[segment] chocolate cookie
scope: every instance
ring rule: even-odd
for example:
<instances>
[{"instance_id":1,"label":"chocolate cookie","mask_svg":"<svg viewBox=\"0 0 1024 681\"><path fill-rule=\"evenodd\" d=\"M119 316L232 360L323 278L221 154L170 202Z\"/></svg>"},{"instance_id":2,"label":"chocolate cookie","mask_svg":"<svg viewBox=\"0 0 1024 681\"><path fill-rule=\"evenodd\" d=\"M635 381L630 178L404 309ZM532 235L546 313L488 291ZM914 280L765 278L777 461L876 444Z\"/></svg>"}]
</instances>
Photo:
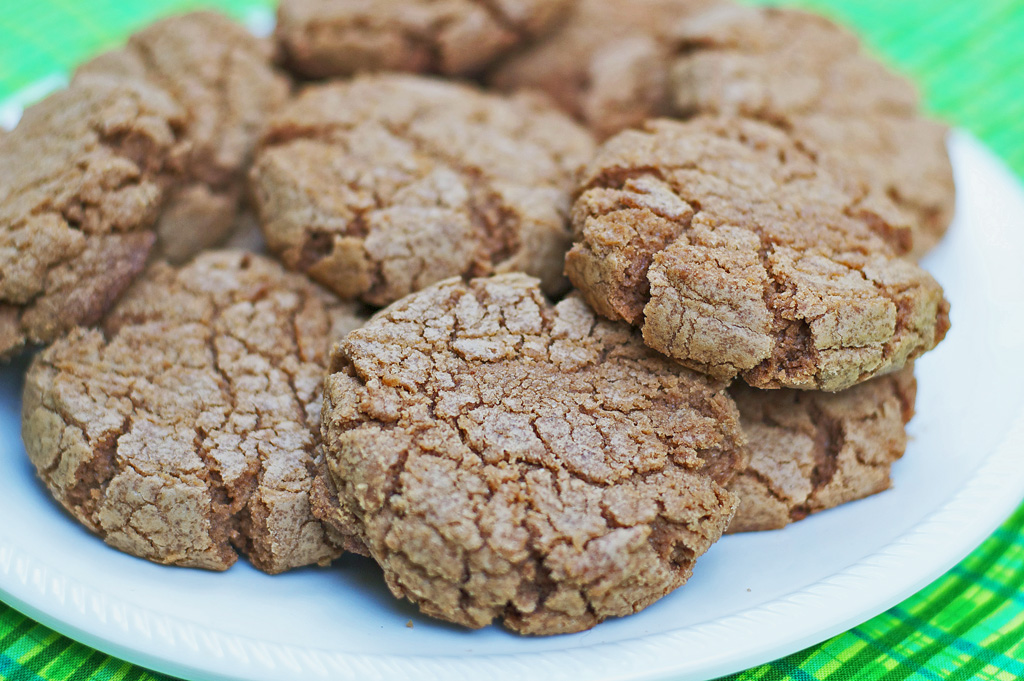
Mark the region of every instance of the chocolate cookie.
<instances>
[{"instance_id":1,"label":"chocolate cookie","mask_svg":"<svg viewBox=\"0 0 1024 681\"><path fill-rule=\"evenodd\" d=\"M503 98L460 85L415 76L383 75L361 77L349 82L311 88L271 120L252 173L252 190L269 248L290 267L306 273L344 298L359 298L372 305L384 305L435 282L456 275L476 276L518 270L539 276L550 293L563 288L563 258L572 239L567 224L569 197L576 173L593 153L592 137L563 115L530 97Z\"/></svg>"},{"instance_id":2,"label":"chocolate cookie","mask_svg":"<svg viewBox=\"0 0 1024 681\"><path fill-rule=\"evenodd\" d=\"M160 563L223 570L233 564L240 550L260 569L273 574L309 563L326 563L341 553L309 511L314 453L319 443L322 380L332 341L363 322L358 313L298 275L287 273L276 263L249 253L207 252L180 269L157 262L134 284L108 316L102 330L78 328L39 354L28 371L23 402L23 436L27 452L50 492L74 517L117 549Z\"/></svg>"},{"instance_id":3,"label":"chocolate cookie","mask_svg":"<svg viewBox=\"0 0 1024 681\"><path fill-rule=\"evenodd\" d=\"M713 7L729 3L725 0L579 0L569 18L550 35L501 62L489 76L489 82L500 89L508 91L524 88L536 88L545 91L565 110L587 125L601 138L638 124L646 118L668 113L668 75L675 52L676 34L689 17Z\"/></svg>"},{"instance_id":4,"label":"chocolate cookie","mask_svg":"<svg viewBox=\"0 0 1024 681\"><path fill-rule=\"evenodd\" d=\"M735 383L729 391L739 407L742 428L749 442L750 463L747 470L732 481L728 488L740 498L740 506L727 532L738 532L777 529L810 514L889 489L891 465L903 455L907 442L905 427L914 414L916 384L911 366L898 372L880 377L836 394L811 391L763 391Z\"/></svg>"},{"instance_id":5,"label":"chocolate cookie","mask_svg":"<svg viewBox=\"0 0 1024 681\"><path fill-rule=\"evenodd\" d=\"M687 581L697 558L722 534L733 514L735 499L723 488L744 463L735 407L718 383L675 365L647 348L628 326L599 320L575 294L553 307L542 297L536 279L512 273L487 279L444 281L395 303L337 345L325 389L323 433L327 464L340 500L336 522L361 540L381 567L393 593L413 600L426 614L475 628L499 619L509 628L528 634L552 634L585 630L606 618L637 612Z\"/></svg>"},{"instance_id":6,"label":"chocolate cookie","mask_svg":"<svg viewBox=\"0 0 1024 681\"><path fill-rule=\"evenodd\" d=\"M232 230L255 143L269 115L284 103L289 93L289 81L271 67L272 44L250 34L243 26L215 13L197 12L160 21L133 35L125 48L106 53L77 69L75 82L100 77L148 82L170 93L187 115L175 154L173 183L156 227L161 255L173 262L182 262L198 252L222 242Z\"/></svg>"},{"instance_id":7,"label":"chocolate cookie","mask_svg":"<svg viewBox=\"0 0 1024 681\"><path fill-rule=\"evenodd\" d=\"M0 320L0 359L13 354L27 343L48 343L78 324L94 324L143 267L159 233L158 251L170 259L181 259L222 238L234 220L242 180L257 133L269 111L283 101L288 84L270 68L268 45L247 34L244 29L217 15L198 13L161 21L133 37L126 48L103 55L81 67L68 88L29 108L17 128L0 139Z\"/></svg>"},{"instance_id":8,"label":"chocolate cookie","mask_svg":"<svg viewBox=\"0 0 1024 681\"><path fill-rule=\"evenodd\" d=\"M411 0L282 0L278 10L276 36L288 67L302 76L316 78L350 75L364 71L395 71L432 72L453 75L475 73L494 59L538 35L562 16L574 0Z\"/></svg>"},{"instance_id":9,"label":"chocolate cookie","mask_svg":"<svg viewBox=\"0 0 1024 681\"><path fill-rule=\"evenodd\" d=\"M855 193L784 131L764 123L736 118L701 118L688 122L654 121L608 140L586 171L572 217L577 242L565 261L568 275L600 314L642 327L646 344L690 366L723 379L741 375L750 385L836 391L899 368L940 341L948 328L948 306L935 279L914 264L896 256L884 236L902 228L900 214L884 196Z\"/></svg>"},{"instance_id":10,"label":"chocolate cookie","mask_svg":"<svg viewBox=\"0 0 1024 681\"><path fill-rule=\"evenodd\" d=\"M757 118L783 127L826 160L890 197L910 215L911 232L895 234L892 244L896 250L920 255L936 244L953 218L955 199L952 171L945 144L946 127L921 115L915 86L864 52L855 36L822 17L788 9L720 6L685 23L677 35L681 55L672 68L672 92L675 114L725 114Z\"/></svg>"}]
</instances>

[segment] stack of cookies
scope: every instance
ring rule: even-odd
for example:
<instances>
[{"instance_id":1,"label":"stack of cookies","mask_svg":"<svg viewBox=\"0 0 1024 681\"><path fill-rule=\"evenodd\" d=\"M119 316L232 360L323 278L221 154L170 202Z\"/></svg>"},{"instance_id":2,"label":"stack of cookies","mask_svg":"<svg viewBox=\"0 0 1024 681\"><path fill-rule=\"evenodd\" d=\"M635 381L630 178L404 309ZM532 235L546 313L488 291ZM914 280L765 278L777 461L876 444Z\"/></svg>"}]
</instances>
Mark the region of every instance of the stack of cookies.
<instances>
[{"instance_id":1,"label":"stack of cookies","mask_svg":"<svg viewBox=\"0 0 1024 681\"><path fill-rule=\"evenodd\" d=\"M865 54L854 37L824 19L791 10L743 8L725 0L374 0L283 0L273 39L258 39L220 15L199 13L163 20L79 68L68 88L33 106L0 146L0 358L40 346L26 377L22 430L28 455L52 495L72 516L115 548L166 565L225 570L241 555L269 574L330 562L347 550L374 558L392 591L429 615L475 628L494 621L525 634L566 633L638 611L688 581L697 559L726 532L769 530L888 488L890 466L904 451L915 395L912 361L942 340L950 322L942 289L915 261L940 239L952 216L954 193L942 126L921 116L914 87Z\"/></svg>"}]
</instances>

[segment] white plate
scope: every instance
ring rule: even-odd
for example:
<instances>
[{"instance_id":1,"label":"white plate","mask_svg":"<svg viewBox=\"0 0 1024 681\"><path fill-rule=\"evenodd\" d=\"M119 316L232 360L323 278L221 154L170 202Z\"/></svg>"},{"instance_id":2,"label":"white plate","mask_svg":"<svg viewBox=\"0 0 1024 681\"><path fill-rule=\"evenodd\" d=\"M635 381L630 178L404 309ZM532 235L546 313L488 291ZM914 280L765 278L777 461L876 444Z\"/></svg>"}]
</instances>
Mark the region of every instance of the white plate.
<instances>
[{"instance_id":1,"label":"white plate","mask_svg":"<svg viewBox=\"0 0 1024 681\"><path fill-rule=\"evenodd\" d=\"M611 679L707 679L786 655L847 629L892 606L953 566L1010 514L1024 496L1024 315L1020 299L1024 291L1024 192L1005 168L969 136L954 134L951 143L960 197L960 214L947 240L926 260L952 301L953 327L944 344L918 362L919 400L908 453L894 468L894 490L815 516L782 531L726 537L700 560L690 583L640 614L600 625L586 633L538 639L521 638L492 627L474 633L423 618L409 604L392 600L372 562L346 557L329 570L306 569L273 578L241 562L224 574L157 566L110 549L63 514L35 480L19 439L20 365L0 372L0 591L5 601L64 634L126 660L187 679L435 679L480 678Z\"/></svg>"}]
</instances>

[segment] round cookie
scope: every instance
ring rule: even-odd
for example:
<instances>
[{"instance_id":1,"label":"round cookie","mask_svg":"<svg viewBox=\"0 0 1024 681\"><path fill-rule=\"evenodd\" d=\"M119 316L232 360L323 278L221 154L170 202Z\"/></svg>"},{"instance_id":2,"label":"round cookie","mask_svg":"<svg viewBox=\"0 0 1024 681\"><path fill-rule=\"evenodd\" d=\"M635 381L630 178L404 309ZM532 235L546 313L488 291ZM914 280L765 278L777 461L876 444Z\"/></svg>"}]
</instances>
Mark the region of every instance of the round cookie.
<instances>
[{"instance_id":1,"label":"round cookie","mask_svg":"<svg viewBox=\"0 0 1024 681\"><path fill-rule=\"evenodd\" d=\"M726 0L578 0L570 17L547 37L503 60L487 78L492 85L506 92L528 87L543 90L561 106L602 138L638 124L647 118L668 113L668 74L674 53L675 35L690 17L712 7L730 3Z\"/></svg>"},{"instance_id":2,"label":"round cookie","mask_svg":"<svg viewBox=\"0 0 1024 681\"><path fill-rule=\"evenodd\" d=\"M350 75L364 71L393 71L432 72L450 75L470 74L480 70L496 58L538 35L562 16L574 0L411 0L282 0L278 9L276 37L288 67L301 76L313 78Z\"/></svg>"},{"instance_id":3,"label":"round cookie","mask_svg":"<svg viewBox=\"0 0 1024 681\"><path fill-rule=\"evenodd\" d=\"M687 581L695 561L722 534L733 514L735 500L723 487L745 463L735 407L717 382L679 367L645 347L630 327L599 320L575 294L553 307L541 294L537 280L518 273L471 281L447 280L395 303L337 345L324 389L323 437L326 463L340 500L334 523L359 539L382 568L393 594L413 600L424 613L476 629L500 618L505 626L524 634L553 634L585 630L606 618L637 612Z\"/></svg>"},{"instance_id":4,"label":"round cookie","mask_svg":"<svg viewBox=\"0 0 1024 681\"><path fill-rule=\"evenodd\" d=\"M180 268L157 262L128 290L99 329L76 329L36 356L27 374L23 403L23 434L26 450L51 494L79 521L115 548L159 563L222 570L233 564L240 550L262 571L276 573L307 564L328 562L342 551L310 513L313 456L319 444L322 381L332 341L363 322L356 310L270 260L243 252L213 251Z\"/></svg>"},{"instance_id":5,"label":"round cookie","mask_svg":"<svg viewBox=\"0 0 1024 681\"><path fill-rule=\"evenodd\" d=\"M953 218L955 195L951 165L945 143L948 128L921 115L917 93L911 82L892 72L862 49L857 37L822 17L789 9L722 6L698 16L680 27L678 47L681 55L672 66L671 87L674 113L686 116L698 114L735 115L757 118L785 128L828 161L892 198L910 216L911 233L894 234L893 248L919 256L936 244Z\"/></svg>"},{"instance_id":6,"label":"round cookie","mask_svg":"<svg viewBox=\"0 0 1024 681\"><path fill-rule=\"evenodd\" d=\"M77 324L95 324L144 265L159 234L158 252L171 259L182 259L222 238L232 224L252 146L267 114L285 99L288 83L270 68L268 44L249 35L245 29L216 14L199 13L163 20L132 37L126 48L102 55L81 67L69 87L28 108L16 129L0 139L0 307L0 359L11 356L26 344L49 343Z\"/></svg>"},{"instance_id":7,"label":"round cookie","mask_svg":"<svg viewBox=\"0 0 1024 681\"><path fill-rule=\"evenodd\" d=\"M270 65L274 50L270 41L254 37L244 26L213 12L195 12L159 21L133 35L123 49L108 52L79 67L74 81L103 78L145 81L168 92L184 110L186 118L174 160L174 179L156 225L161 255L172 262L181 263L200 251L219 244L232 232L253 150L269 115L285 103L290 87L288 80Z\"/></svg>"},{"instance_id":8,"label":"round cookie","mask_svg":"<svg viewBox=\"0 0 1024 681\"><path fill-rule=\"evenodd\" d=\"M159 212L167 182L168 165L186 114L167 93L144 82L107 80L73 85L28 108L16 129L0 139L0 311L0 359L12 356L27 344L49 343L77 324L96 323L144 265L156 238L151 228Z\"/></svg>"},{"instance_id":9,"label":"round cookie","mask_svg":"<svg viewBox=\"0 0 1024 681\"><path fill-rule=\"evenodd\" d=\"M836 391L901 367L942 340L948 327L948 305L936 280L913 263L896 256L883 235L901 228L901 213L883 196L854 193L784 131L764 123L738 118L699 118L685 123L662 120L619 134L604 144L585 173L573 214L576 243L566 259L566 273L600 314L641 326L648 345L692 367L721 378L743 377L750 385Z\"/></svg>"},{"instance_id":10,"label":"round cookie","mask_svg":"<svg viewBox=\"0 0 1024 681\"><path fill-rule=\"evenodd\" d=\"M271 120L252 171L252 192L269 248L294 269L303 271L344 298L356 298L381 306L445 278L521 270L541 278L547 291L555 293L564 287L563 260L571 240L567 224L570 195L576 173L594 152L590 135L556 110L529 96L509 98L486 94L466 86L414 76L379 75L309 89Z\"/></svg>"},{"instance_id":11,"label":"round cookie","mask_svg":"<svg viewBox=\"0 0 1024 681\"><path fill-rule=\"evenodd\" d=\"M907 442L905 426L913 416L916 386L911 366L901 371L872 380L836 394L811 391L762 391L737 382L728 391L739 407L742 429L748 440L749 468L730 482L729 489L741 499L728 533L777 529L814 513L889 489L891 465L903 455Z\"/></svg>"}]
</instances>

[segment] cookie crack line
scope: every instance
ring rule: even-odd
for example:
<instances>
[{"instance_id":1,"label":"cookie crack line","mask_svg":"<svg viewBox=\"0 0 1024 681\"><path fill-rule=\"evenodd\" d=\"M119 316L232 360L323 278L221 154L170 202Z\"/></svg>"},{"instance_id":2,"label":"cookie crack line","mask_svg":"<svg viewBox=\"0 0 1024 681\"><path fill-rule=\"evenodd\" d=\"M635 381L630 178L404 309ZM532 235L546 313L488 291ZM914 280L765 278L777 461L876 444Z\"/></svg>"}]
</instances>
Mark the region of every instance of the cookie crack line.
<instances>
[{"instance_id":1,"label":"cookie crack line","mask_svg":"<svg viewBox=\"0 0 1024 681\"><path fill-rule=\"evenodd\" d=\"M197 419L194 428L197 446L196 453L207 467L210 476L215 476L207 483L210 494L210 503L207 510L211 517L215 517L216 498L218 494L233 502L226 506L231 511L227 515L231 531L230 536L243 534L239 514L248 504L248 498L240 506L239 510L234 510L230 507L237 503L224 481L219 464L215 462L206 446L208 438ZM211 358L209 366L217 376L220 384L222 396L227 397L228 405L228 419L237 412L238 405L232 379L223 368L213 328L222 311L217 310L210 322L211 327L206 334L206 346ZM208 303L216 307L216 303L208 298ZM220 487L216 486L219 479Z\"/></svg>"},{"instance_id":2,"label":"cookie crack line","mask_svg":"<svg viewBox=\"0 0 1024 681\"><path fill-rule=\"evenodd\" d=\"M216 127L222 129L231 109L230 96L228 86L231 65L235 57L234 48L224 50L221 57L212 89L218 103L217 110L219 117ZM231 173L220 182L217 189L224 192L235 178L230 176L245 175L237 170Z\"/></svg>"},{"instance_id":3,"label":"cookie crack line","mask_svg":"<svg viewBox=\"0 0 1024 681\"><path fill-rule=\"evenodd\" d=\"M681 170L697 170L697 163L684 163L672 165L647 165L643 164L635 165L617 165L611 168L604 169L593 178L585 181L576 192L576 199L590 189L604 189L623 190L629 181L646 178L652 176L666 184L672 184L666 175Z\"/></svg>"}]
</instances>

